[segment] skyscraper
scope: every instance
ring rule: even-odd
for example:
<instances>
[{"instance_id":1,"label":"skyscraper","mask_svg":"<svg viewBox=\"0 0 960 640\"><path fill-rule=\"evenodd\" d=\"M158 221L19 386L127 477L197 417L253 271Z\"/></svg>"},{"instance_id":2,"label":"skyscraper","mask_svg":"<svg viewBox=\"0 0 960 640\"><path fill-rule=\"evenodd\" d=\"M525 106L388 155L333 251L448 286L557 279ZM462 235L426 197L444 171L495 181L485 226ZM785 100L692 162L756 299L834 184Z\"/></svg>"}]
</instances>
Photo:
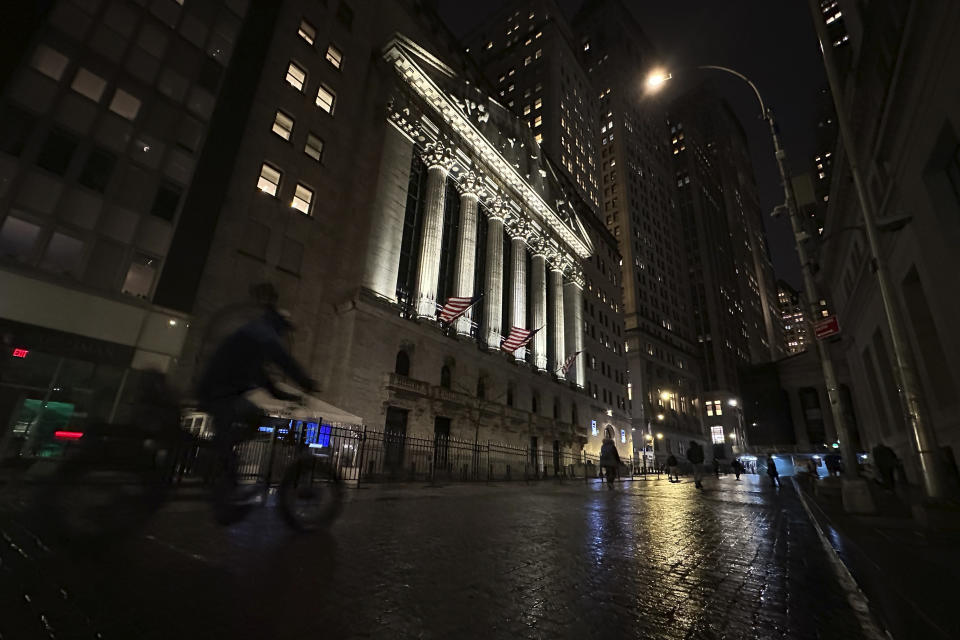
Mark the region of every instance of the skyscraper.
<instances>
[{"instance_id":1,"label":"skyscraper","mask_svg":"<svg viewBox=\"0 0 960 640\"><path fill-rule=\"evenodd\" d=\"M793 355L806 351L809 339L805 307L800 294L794 288L784 281L777 281L778 289L779 310L781 315L784 333L784 342L787 353Z\"/></svg>"}]
</instances>

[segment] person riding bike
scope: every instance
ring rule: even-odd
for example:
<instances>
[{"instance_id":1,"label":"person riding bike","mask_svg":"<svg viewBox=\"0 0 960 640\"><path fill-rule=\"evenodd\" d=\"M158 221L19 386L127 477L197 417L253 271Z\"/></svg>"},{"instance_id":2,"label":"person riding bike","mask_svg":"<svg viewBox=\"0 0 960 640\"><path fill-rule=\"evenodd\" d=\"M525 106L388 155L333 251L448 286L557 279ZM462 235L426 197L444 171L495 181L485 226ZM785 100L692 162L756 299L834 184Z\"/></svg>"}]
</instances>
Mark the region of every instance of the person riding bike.
<instances>
[{"instance_id":1,"label":"person riding bike","mask_svg":"<svg viewBox=\"0 0 960 640\"><path fill-rule=\"evenodd\" d=\"M260 410L244 396L247 392L262 388L280 400L297 400L300 396L277 389L267 369L272 366L277 367L305 391L314 391L315 385L303 368L292 356L286 346L284 338L293 328L288 315L268 301L261 316L245 324L225 338L215 350L197 386L197 394L200 405L213 418L215 448L226 463L222 487L226 490L225 503L242 502L243 496L236 494L237 474L237 462L234 446L248 434L254 420L261 415ZM232 518L218 514L218 519L227 520Z\"/></svg>"}]
</instances>

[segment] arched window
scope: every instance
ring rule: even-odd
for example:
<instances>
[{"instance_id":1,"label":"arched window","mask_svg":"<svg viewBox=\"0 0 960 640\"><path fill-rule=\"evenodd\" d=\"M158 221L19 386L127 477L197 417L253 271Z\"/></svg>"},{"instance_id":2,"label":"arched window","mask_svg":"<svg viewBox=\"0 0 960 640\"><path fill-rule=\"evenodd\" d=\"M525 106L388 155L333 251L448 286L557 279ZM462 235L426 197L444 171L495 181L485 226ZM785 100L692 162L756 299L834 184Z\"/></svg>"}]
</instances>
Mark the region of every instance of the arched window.
<instances>
[{"instance_id":1,"label":"arched window","mask_svg":"<svg viewBox=\"0 0 960 640\"><path fill-rule=\"evenodd\" d=\"M397 353L395 365L395 373L404 376L409 376L410 366L410 361L409 356L405 350L401 350Z\"/></svg>"},{"instance_id":2,"label":"arched window","mask_svg":"<svg viewBox=\"0 0 960 640\"><path fill-rule=\"evenodd\" d=\"M451 388L451 371L449 365L444 365L441 370L440 379L440 385L442 388L449 389Z\"/></svg>"}]
</instances>

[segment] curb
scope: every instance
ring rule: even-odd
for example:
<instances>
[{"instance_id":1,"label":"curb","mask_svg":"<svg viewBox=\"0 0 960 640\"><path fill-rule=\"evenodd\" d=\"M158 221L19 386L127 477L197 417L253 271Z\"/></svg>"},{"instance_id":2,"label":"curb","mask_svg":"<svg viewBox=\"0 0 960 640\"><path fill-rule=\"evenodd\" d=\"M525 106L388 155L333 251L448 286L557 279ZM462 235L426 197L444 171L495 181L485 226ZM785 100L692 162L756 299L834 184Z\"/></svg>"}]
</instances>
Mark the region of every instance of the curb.
<instances>
[{"instance_id":1,"label":"curb","mask_svg":"<svg viewBox=\"0 0 960 640\"><path fill-rule=\"evenodd\" d=\"M877 622L870 609L869 600L856 581L823 531L819 522L813 514L804 495L795 478L791 476L791 481L800 499L801 504L828 555L829 560L840 583L846 594L848 602L853 610L865 635L871 640L893 640L892 636Z\"/></svg>"}]
</instances>

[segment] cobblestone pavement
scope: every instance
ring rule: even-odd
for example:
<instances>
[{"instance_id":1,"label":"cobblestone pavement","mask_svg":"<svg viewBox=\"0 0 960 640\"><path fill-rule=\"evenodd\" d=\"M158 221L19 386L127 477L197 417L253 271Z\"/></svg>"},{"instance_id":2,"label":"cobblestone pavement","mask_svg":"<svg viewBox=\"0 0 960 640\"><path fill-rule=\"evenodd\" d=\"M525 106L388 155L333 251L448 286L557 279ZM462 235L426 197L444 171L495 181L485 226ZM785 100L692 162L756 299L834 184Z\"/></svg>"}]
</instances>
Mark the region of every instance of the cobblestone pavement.
<instances>
[{"instance_id":1,"label":"cobblestone pavement","mask_svg":"<svg viewBox=\"0 0 960 640\"><path fill-rule=\"evenodd\" d=\"M601 485L578 482L358 491L328 535L290 535L273 512L264 508L240 526L217 528L201 503L177 502L156 517L144 534L103 555L51 544L27 518L9 510L0 517L0 639L73 638L419 638L862 638L864 633L790 484L778 492L750 476L740 483L729 477L707 482L706 492L698 493L690 482L671 484L664 480L624 482L611 492Z\"/></svg>"}]
</instances>

